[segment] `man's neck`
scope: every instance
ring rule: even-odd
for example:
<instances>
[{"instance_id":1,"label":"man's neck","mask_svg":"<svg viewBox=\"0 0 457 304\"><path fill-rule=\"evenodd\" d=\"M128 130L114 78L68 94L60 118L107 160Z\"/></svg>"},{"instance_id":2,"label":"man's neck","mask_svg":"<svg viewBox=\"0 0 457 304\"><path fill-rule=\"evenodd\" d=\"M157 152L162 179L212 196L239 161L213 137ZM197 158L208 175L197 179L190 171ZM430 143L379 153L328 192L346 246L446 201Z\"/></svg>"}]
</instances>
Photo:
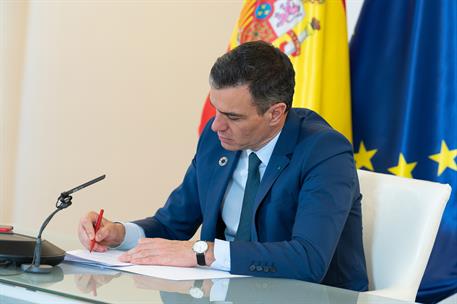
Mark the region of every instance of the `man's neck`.
<instances>
[{"instance_id":1,"label":"man's neck","mask_svg":"<svg viewBox=\"0 0 457 304\"><path fill-rule=\"evenodd\" d=\"M267 145L272 139L276 137L276 136L282 129L282 127L278 129L271 133L271 135L266 138L265 138L257 147L250 149L255 152L261 149Z\"/></svg>"},{"instance_id":2,"label":"man's neck","mask_svg":"<svg viewBox=\"0 0 457 304\"><path fill-rule=\"evenodd\" d=\"M272 129L269 135L261 142L255 147L250 150L255 151L257 151L261 149L266 145L274 138L275 138L278 133L280 133L284 126L287 118L287 112L282 121L273 128Z\"/></svg>"}]
</instances>

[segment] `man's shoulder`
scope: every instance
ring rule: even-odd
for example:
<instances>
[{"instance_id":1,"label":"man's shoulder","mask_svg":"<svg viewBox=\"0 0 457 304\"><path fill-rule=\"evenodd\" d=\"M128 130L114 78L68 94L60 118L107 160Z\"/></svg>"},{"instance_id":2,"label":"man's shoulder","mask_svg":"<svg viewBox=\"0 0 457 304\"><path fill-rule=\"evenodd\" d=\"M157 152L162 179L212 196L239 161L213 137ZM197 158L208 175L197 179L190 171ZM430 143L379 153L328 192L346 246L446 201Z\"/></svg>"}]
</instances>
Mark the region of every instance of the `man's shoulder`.
<instances>
[{"instance_id":1,"label":"man's shoulder","mask_svg":"<svg viewBox=\"0 0 457 304\"><path fill-rule=\"evenodd\" d=\"M318 136L321 136L325 134L332 134L333 136L340 137L345 137L336 130L321 116L317 113L309 109L303 108L292 108L290 115L290 123L292 128L296 128L299 134L299 138L302 139Z\"/></svg>"},{"instance_id":2,"label":"man's shoulder","mask_svg":"<svg viewBox=\"0 0 457 304\"><path fill-rule=\"evenodd\" d=\"M327 148L331 151L352 150L352 145L343 135L333 128L331 126L328 122L317 113L311 110L303 108L292 108L290 111L290 117L285 127L287 130L287 136L296 137L296 149L300 149L300 147L306 150L312 147L320 151L326 150Z\"/></svg>"},{"instance_id":3,"label":"man's shoulder","mask_svg":"<svg viewBox=\"0 0 457 304\"><path fill-rule=\"evenodd\" d=\"M308 127L312 126L317 127L328 130L333 130L333 129L327 121L321 116L317 113L312 110L305 108L291 108L290 110L292 115L296 116L300 121L300 126L303 127Z\"/></svg>"}]
</instances>

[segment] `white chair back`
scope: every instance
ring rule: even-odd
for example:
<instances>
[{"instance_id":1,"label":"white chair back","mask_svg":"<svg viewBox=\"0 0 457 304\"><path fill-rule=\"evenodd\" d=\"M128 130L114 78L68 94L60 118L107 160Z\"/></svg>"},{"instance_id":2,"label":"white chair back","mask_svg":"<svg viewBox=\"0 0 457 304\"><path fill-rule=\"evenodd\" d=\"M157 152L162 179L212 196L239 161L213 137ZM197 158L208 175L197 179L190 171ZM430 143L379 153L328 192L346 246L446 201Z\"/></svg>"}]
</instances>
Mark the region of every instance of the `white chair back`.
<instances>
[{"instance_id":1,"label":"white chair back","mask_svg":"<svg viewBox=\"0 0 457 304\"><path fill-rule=\"evenodd\" d=\"M450 185L426 181L398 177L390 175L358 170L362 199L363 240L369 280L369 293L387 297L410 301L414 301L421 280L431 252L444 209L451 193Z\"/></svg>"}]
</instances>

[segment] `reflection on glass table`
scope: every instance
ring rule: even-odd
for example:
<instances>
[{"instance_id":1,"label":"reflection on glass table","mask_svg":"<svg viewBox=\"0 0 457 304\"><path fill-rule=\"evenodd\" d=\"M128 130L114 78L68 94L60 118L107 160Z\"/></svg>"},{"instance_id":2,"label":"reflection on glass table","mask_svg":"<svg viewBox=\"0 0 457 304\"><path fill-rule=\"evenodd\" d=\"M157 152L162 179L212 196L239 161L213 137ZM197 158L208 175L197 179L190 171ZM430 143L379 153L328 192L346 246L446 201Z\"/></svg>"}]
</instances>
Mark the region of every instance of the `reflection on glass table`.
<instances>
[{"instance_id":1,"label":"reflection on glass table","mask_svg":"<svg viewBox=\"0 0 457 304\"><path fill-rule=\"evenodd\" d=\"M61 264L56 272L49 276L23 273L14 269L0 269L0 283L20 286L90 303L167 303L282 303L355 303L382 303L391 304L404 302L327 286L300 281L285 279L257 278L252 277L242 278L184 281L167 280L130 273L75 264L66 262Z\"/></svg>"}]
</instances>

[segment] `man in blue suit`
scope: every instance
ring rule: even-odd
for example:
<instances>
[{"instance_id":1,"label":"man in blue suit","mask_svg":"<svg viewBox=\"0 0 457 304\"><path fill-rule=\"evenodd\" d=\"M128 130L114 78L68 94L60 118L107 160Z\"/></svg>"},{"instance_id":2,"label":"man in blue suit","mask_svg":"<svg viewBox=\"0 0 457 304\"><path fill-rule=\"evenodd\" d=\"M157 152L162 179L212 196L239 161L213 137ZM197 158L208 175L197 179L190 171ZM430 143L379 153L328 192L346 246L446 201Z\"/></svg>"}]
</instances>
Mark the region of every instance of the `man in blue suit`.
<instances>
[{"instance_id":1,"label":"man in blue suit","mask_svg":"<svg viewBox=\"0 0 457 304\"><path fill-rule=\"evenodd\" d=\"M101 229L95 235L93 227L98 215L93 211L80 220L79 235L82 244L87 248L94 237L97 243L94 250L103 252L112 246L128 250L121 259L132 263L180 266L207 265L236 274L270 277L282 277L321 283L354 290L367 290L368 285L362 241L361 197L351 144L340 134L329 126L320 116L310 110L291 108L295 82L295 74L289 58L278 49L264 42L259 41L243 44L219 58L210 71L210 99L217 113L207 125L200 138L195 156L186 173L182 184L172 192L165 205L152 217L130 223L115 223L103 218ZM201 240L196 242L189 241L201 224Z\"/></svg>"}]
</instances>

